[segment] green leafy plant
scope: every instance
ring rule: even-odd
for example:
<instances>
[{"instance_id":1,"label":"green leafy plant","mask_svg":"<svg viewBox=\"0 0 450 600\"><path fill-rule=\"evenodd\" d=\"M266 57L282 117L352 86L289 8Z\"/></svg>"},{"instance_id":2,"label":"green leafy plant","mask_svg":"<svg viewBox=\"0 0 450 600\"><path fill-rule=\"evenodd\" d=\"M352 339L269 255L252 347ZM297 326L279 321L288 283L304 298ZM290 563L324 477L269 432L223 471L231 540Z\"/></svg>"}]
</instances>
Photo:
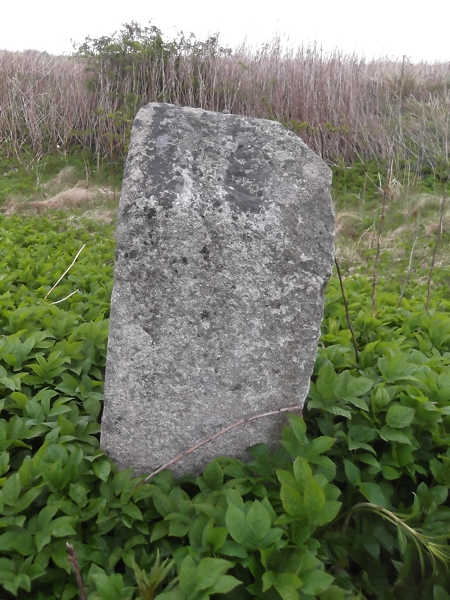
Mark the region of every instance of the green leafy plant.
<instances>
[{"instance_id":1,"label":"green leafy plant","mask_svg":"<svg viewBox=\"0 0 450 600\"><path fill-rule=\"evenodd\" d=\"M65 214L53 214L47 218L0 217L0 291L0 583L3 598L70 600L79 596L81 581L87 600L212 598L284 600L389 600L403 597L442 600L450 587L448 564L450 460L450 377L450 329L448 288L436 285L426 311L427 283L410 285L398 307L400 284L396 288L379 281L376 315L371 314L371 282L363 276L345 277L346 311L337 277L328 286L320 346L304 416L291 415L275 452L261 443L251 448L249 463L226 457L213 460L199 476L175 480L167 470L149 479L118 468L98 449L114 248L113 227L81 220L70 221ZM67 552L68 543L77 557L76 569Z\"/></svg>"}]
</instances>

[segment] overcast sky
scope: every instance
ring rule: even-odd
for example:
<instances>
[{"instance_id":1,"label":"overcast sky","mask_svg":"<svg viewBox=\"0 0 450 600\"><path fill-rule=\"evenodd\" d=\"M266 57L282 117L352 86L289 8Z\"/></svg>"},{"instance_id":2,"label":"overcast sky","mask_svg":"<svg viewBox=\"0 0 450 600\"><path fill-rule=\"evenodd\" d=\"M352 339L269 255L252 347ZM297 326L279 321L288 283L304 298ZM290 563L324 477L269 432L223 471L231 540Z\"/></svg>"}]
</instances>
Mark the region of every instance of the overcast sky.
<instances>
[{"instance_id":1,"label":"overcast sky","mask_svg":"<svg viewBox=\"0 0 450 600\"><path fill-rule=\"evenodd\" d=\"M327 52L336 48L348 53L355 52L368 58L384 56L401 59L404 55L411 61L450 61L450 0L429 0L423 3L416 0L260 0L80 0L63 2L59 0L0 0L0 49L13 50L36 49L56 54L72 52L72 40L82 43L87 36L96 37L113 34L122 24L134 21L146 26L150 21L171 38L178 30L188 33L192 32L204 39L209 34L219 32L221 42L234 47L245 39L253 45L269 41L277 34L294 46L316 42Z\"/></svg>"}]
</instances>

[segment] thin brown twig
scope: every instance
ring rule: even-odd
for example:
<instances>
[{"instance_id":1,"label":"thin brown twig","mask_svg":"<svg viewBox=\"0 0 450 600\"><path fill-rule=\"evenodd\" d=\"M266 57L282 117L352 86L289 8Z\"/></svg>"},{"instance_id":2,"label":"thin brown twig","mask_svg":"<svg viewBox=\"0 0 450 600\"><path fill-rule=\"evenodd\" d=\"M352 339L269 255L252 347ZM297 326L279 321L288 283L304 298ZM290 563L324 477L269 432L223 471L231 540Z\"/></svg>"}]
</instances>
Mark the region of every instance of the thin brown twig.
<instances>
[{"instance_id":1,"label":"thin brown twig","mask_svg":"<svg viewBox=\"0 0 450 600\"><path fill-rule=\"evenodd\" d=\"M67 542L66 546L68 554L68 559L74 570L76 579L80 594L80 600L87 600L87 597L82 578L78 562L78 558L73 545Z\"/></svg>"},{"instance_id":2,"label":"thin brown twig","mask_svg":"<svg viewBox=\"0 0 450 600\"><path fill-rule=\"evenodd\" d=\"M335 256L335 263L339 280L345 308L346 316L350 332L352 337L355 354L356 361L359 365L359 356L357 344L348 309L348 303L344 288L343 282L339 266L339 265Z\"/></svg>"},{"instance_id":3,"label":"thin brown twig","mask_svg":"<svg viewBox=\"0 0 450 600\"><path fill-rule=\"evenodd\" d=\"M433 251L432 259L427 283L427 298L425 306L425 310L428 310L429 306L431 291L431 282L438 248L442 237L443 227L443 223L444 211L446 199L446 192L445 190L441 201L440 212L439 226Z\"/></svg>"},{"instance_id":4,"label":"thin brown twig","mask_svg":"<svg viewBox=\"0 0 450 600\"><path fill-rule=\"evenodd\" d=\"M49 291L44 298L45 300L50 294L57 286L63 278L65 276L75 263L78 257L86 245L87 244L83 244L83 245L77 253L74 259L70 265L53 286Z\"/></svg>"},{"instance_id":5,"label":"thin brown twig","mask_svg":"<svg viewBox=\"0 0 450 600\"><path fill-rule=\"evenodd\" d=\"M418 239L420 224L420 213L417 213L416 224L416 234L412 246L409 259L409 263L407 269L405 279L401 292L398 303L398 308L400 307L404 296L411 272L412 268L412 263L414 252L415 247Z\"/></svg>"},{"instance_id":6,"label":"thin brown twig","mask_svg":"<svg viewBox=\"0 0 450 600\"><path fill-rule=\"evenodd\" d=\"M387 203L388 192L392 174L392 159L386 174L386 180L385 185L383 189L383 198L382 211L380 219L378 234L377 239L377 249L374 268L373 276L372 299L372 315L374 318L376 311L376 291L378 276L378 268L380 256L381 246L381 238L385 216Z\"/></svg>"},{"instance_id":7,"label":"thin brown twig","mask_svg":"<svg viewBox=\"0 0 450 600\"><path fill-rule=\"evenodd\" d=\"M211 442L231 430L237 427L258 419L286 412L300 412L302 415L302 408L298 405L291 406L282 408L242 419L230 425L185 451L155 470L136 486L135 490L149 481L149 480L162 471L168 468L186 456L203 446Z\"/></svg>"}]
</instances>

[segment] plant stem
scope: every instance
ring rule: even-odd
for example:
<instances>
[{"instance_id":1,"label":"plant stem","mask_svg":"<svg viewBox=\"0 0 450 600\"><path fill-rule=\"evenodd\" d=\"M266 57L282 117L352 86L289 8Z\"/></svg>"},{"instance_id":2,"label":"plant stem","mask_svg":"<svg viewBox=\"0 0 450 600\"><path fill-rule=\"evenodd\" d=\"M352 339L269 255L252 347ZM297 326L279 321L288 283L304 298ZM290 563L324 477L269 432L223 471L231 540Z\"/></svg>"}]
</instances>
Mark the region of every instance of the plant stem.
<instances>
[{"instance_id":1,"label":"plant stem","mask_svg":"<svg viewBox=\"0 0 450 600\"><path fill-rule=\"evenodd\" d=\"M385 217L388 193L390 183L392 174L392 159L391 161L386 174L386 180L385 185L383 189L383 198L382 211L380 219L377 241L377 249L374 268L373 277L372 300L372 315L374 318L376 311L376 291L378 275L378 268L380 255L381 243L381 238L383 227Z\"/></svg>"},{"instance_id":2,"label":"plant stem","mask_svg":"<svg viewBox=\"0 0 450 600\"><path fill-rule=\"evenodd\" d=\"M80 593L80 600L87 600L87 597L80 571L78 562L78 558L76 553L72 544L66 543L67 550L68 554L68 559L72 566L74 570L77 583Z\"/></svg>"},{"instance_id":3,"label":"plant stem","mask_svg":"<svg viewBox=\"0 0 450 600\"><path fill-rule=\"evenodd\" d=\"M443 221L444 211L446 199L446 192L445 190L441 201L440 212L439 228L437 234L433 252L429 275L428 274L427 289L427 298L425 306L425 310L428 310L429 306L431 290L431 282L438 248L442 237L443 225Z\"/></svg>"},{"instance_id":4,"label":"plant stem","mask_svg":"<svg viewBox=\"0 0 450 600\"><path fill-rule=\"evenodd\" d=\"M401 292L398 303L398 307L400 307L402 302L409 279L411 273L413 256L416 243L418 238L420 222L420 213L418 213L416 220L416 233L414 241L411 250L409 259L409 263L407 269L404 283Z\"/></svg>"},{"instance_id":5,"label":"plant stem","mask_svg":"<svg viewBox=\"0 0 450 600\"><path fill-rule=\"evenodd\" d=\"M340 270L336 257L335 258L335 263L340 284L342 294L345 308L346 316L350 332L352 337L355 354L355 358L357 363L359 364L359 356L357 344L349 313L348 307L348 303L344 288Z\"/></svg>"}]
</instances>

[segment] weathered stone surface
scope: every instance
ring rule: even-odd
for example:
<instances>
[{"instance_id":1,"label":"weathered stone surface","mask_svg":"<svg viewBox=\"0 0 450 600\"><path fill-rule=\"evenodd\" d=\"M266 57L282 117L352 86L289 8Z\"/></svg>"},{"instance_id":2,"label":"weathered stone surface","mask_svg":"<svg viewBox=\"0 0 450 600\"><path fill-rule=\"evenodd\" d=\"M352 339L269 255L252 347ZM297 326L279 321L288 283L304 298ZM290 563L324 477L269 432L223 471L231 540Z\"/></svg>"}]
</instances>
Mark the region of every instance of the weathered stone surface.
<instances>
[{"instance_id":1,"label":"weathered stone surface","mask_svg":"<svg viewBox=\"0 0 450 600\"><path fill-rule=\"evenodd\" d=\"M332 270L334 217L330 193L331 173L327 166L298 137L276 122L161 104L148 104L135 119L121 196L101 438L102 447L122 468L133 466L138 473L150 472L187 449L241 418L296 404L303 406L315 358L323 309L323 292ZM277 444L286 418L281 415L258 420L235 429L180 461L172 468L176 475L199 472L212 457L224 455L246 458L246 447L259 442Z\"/></svg>"}]
</instances>

